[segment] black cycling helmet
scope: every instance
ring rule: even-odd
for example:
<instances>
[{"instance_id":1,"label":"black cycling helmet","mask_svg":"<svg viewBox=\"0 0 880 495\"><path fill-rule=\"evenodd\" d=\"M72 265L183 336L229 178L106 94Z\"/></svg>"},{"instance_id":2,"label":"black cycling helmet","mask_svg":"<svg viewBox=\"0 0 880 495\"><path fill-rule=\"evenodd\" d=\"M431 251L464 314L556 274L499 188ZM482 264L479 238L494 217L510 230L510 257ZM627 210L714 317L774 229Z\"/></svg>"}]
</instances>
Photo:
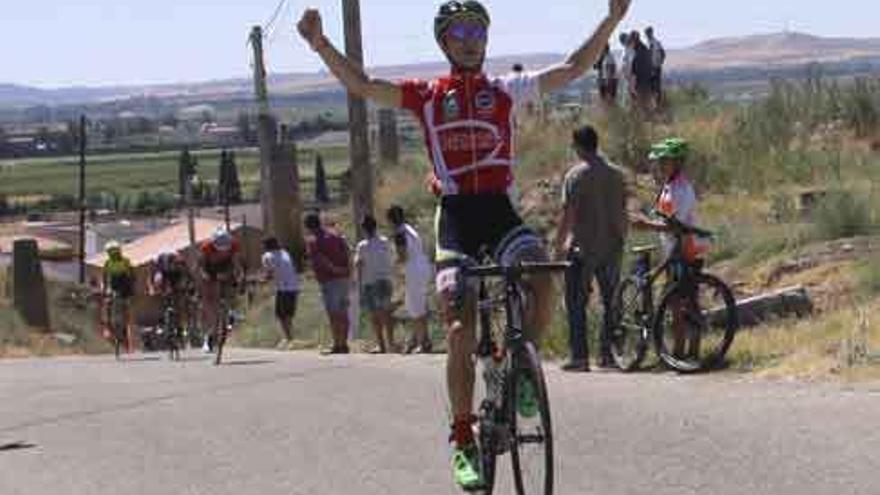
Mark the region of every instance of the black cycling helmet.
<instances>
[{"instance_id":1,"label":"black cycling helmet","mask_svg":"<svg viewBox=\"0 0 880 495\"><path fill-rule=\"evenodd\" d=\"M464 1L450 0L441 5L435 17L434 24L435 37L438 43L442 43L442 39L447 29L454 21L461 20L475 20L481 23L487 27L490 25L490 17L486 8L479 2L475 0L466 0Z\"/></svg>"}]
</instances>

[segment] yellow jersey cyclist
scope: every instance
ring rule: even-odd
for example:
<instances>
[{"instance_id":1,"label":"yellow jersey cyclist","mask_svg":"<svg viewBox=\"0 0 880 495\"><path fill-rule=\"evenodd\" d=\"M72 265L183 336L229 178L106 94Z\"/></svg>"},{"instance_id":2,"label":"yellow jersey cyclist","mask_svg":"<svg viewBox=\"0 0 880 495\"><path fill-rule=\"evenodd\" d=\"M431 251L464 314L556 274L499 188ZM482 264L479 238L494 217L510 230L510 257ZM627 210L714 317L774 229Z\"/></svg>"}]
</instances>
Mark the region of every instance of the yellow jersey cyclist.
<instances>
[{"instance_id":1,"label":"yellow jersey cyclist","mask_svg":"<svg viewBox=\"0 0 880 495\"><path fill-rule=\"evenodd\" d=\"M475 369L472 355L476 347L474 293L466 290L465 304L457 304L461 299L460 267L477 259L486 248L497 263L547 259L541 240L524 225L511 199L515 153L516 111L538 101L542 94L558 89L586 73L600 56L610 36L627 11L631 0L609 0L609 12L591 37L561 63L533 73L513 73L504 77L492 77L483 72L490 21L488 10L476 0L444 2L434 18L434 37L450 63L449 75L430 81L416 80L392 82L369 77L360 65L339 52L324 35L319 11L307 9L297 27L301 35L348 90L383 106L409 109L418 119L423 130L433 169L432 188L438 197L437 224L437 288L448 341L447 382L452 418L451 432L453 475L456 483L468 490L482 486L472 428ZM526 321L530 338L536 341L550 321L552 306L552 283L548 274L529 279ZM522 386L524 393L517 401L522 413L537 414L537 404L530 387Z\"/></svg>"},{"instance_id":2,"label":"yellow jersey cyclist","mask_svg":"<svg viewBox=\"0 0 880 495\"><path fill-rule=\"evenodd\" d=\"M109 241L105 247L105 251L107 258L103 267L102 293L110 297L110 304L120 303L123 313L123 319L125 326L125 335L127 352L132 352L131 323L131 316L130 312L131 300L134 294L135 273L129 259L123 255L121 245L116 241Z\"/></svg>"}]
</instances>

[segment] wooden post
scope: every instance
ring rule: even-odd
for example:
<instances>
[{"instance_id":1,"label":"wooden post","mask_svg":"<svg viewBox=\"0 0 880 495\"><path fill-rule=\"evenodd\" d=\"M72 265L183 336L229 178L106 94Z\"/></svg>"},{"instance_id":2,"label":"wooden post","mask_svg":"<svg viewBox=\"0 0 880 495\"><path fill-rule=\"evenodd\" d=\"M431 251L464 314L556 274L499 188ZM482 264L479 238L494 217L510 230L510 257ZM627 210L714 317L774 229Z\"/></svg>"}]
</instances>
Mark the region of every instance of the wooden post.
<instances>
[{"instance_id":1,"label":"wooden post","mask_svg":"<svg viewBox=\"0 0 880 495\"><path fill-rule=\"evenodd\" d=\"M45 330L49 328L48 298L40 260L37 242L33 239L20 239L13 242L13 298L14 306L28 326Z\"/></svg>"},{"instance_id":2,"label":"wooden post","mask_svg":"<svg viewBox=\"0 0 880 495\"><path fill-rule=\"evenodd\" d=\"M85 237L86 211L87 207L86 202L85 170L86 160L85 156L86 152L86 119L85 115L81 115L79 129L79 203L80 208L79 217L79 252L78 256L79 266L79 283L84 285L86 276L86 265L85 261L86 255L86 241Z\"/></svg>"},{"instance_id":3,"label":"wooden post","mask_svg":"<svg viewBox=\"0 0 880 495\"><path fill-rule=\"evenodd\" d=\"M383 109L378 110L378 121L379 125L378 136L380 163L384 166L395 165L399 164L399 142L398 138L396 113L394 109Z\"/></svg>"},{"instance_id":4,"label":"wooden post","mask_svg":"<svg viewBox=\"0 0 880 495\"><path fill-rule=\"evenodd\" d=\"M373 213L373 172L369 157L367 105L364 99L349 92L348 97L350 139L350 156L352 183L353 223L358 226L358 237L360 237L360 219L367 213ZM347 57L359 66L363 68L363 59L361 25L359 0L342 0L346 51Z\"/></svg>"},{"instance_id":5,"label":"wooden post","mask_svg":"<svg viewBox=\"0 0 880 495\"><path fill-rule=\"evenodd\" d=\"M272 191L271 174L270 170L272 166L273 151L277 142L275 122L271 117L269 112L268 93L262 45L262 28L258 26L253 26L250 36L250 41L254 54L253 62L255 95L258 106L258 138L260 150L260 188L262 223L263 231L268 234L273 230L271 199Z\"/></svg>"}]
</instances>

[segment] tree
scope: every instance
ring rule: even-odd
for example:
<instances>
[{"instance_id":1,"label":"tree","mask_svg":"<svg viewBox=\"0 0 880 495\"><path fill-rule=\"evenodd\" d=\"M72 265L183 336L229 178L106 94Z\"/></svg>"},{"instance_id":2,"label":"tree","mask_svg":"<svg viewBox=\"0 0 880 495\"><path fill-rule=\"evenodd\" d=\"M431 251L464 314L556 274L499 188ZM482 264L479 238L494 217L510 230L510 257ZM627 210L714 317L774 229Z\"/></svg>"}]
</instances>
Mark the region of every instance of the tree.
<instances>
[{"instance_id":1,"label":"tree","mask_svg":"<svg viewBox=\"0 0 880 495\"><path fill-rule=\"evenodd\" d=\"M319 203L325 203L329 202L329 193L325 169L323 163L323 156L319 153L316 154L315 169L315 200Z\"/></svg>"},{"instance_id":2,"label":"tree","mask_svg":"<svg viewBox=\"0 0 880 495\"><path fill-rule=\"evenodd\" d=\"M181 204L185 201L187 189L187 183L193 180L197 173L197 162L196 157L189 152L188 148L184 148L180 155L178 172L179 192L178 192L181 199Z\"/></svg>"},{"instance_id":3,"label":"tree","mask_svg":"<svg viewBox=\"0 0 880 495\"><path fill-rule=\"evenodd\" d=\"M227 201L231 204L240 203L242 199L241 188L235 160L235 155L233 151L228 152L224 149L221 154L218 184L218 198L224 205Z\"/></svg>"},{"instance_id":4,"label":"tree","mask_svg":"<svg viewBox=\"0 0 880 495\"><path fill-rule=\"evenodd\" d=\"M238 115L236 121L236 125L241 141L249 145L256 143L257 138L253 123L248 113L241 111Z\"/></svg>"}]
</instances>

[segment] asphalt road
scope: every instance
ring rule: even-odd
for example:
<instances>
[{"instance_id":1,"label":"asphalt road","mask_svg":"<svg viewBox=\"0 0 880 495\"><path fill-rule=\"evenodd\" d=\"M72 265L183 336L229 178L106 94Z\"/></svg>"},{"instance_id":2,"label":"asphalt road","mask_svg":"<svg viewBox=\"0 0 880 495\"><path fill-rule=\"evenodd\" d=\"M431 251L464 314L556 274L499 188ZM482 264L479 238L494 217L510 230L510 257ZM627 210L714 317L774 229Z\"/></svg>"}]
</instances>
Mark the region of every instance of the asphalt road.
<instances>
[{"instance_id":1,"label":"asphalt road","mask_svg":"<svg viewBox=\"0 0 880 495\"><path fill-rule=\"evenodd\" d=\"M229 364L216 368L196 352L179 364L158 356L117 363L111 357L0 361L0 495L273 494L454 494L447 463L442 357L354 356L323 358L307 353L257 352L231 349ZM548 374L558 450L558 494L724 495L729 494L880 494L880 389L756 381L726 375L683 377L667 374L624 375L615 373L565 375L552 368ZM501 465L499 493L512 493L507 460Z\"/></svg>"}]
</instances>

